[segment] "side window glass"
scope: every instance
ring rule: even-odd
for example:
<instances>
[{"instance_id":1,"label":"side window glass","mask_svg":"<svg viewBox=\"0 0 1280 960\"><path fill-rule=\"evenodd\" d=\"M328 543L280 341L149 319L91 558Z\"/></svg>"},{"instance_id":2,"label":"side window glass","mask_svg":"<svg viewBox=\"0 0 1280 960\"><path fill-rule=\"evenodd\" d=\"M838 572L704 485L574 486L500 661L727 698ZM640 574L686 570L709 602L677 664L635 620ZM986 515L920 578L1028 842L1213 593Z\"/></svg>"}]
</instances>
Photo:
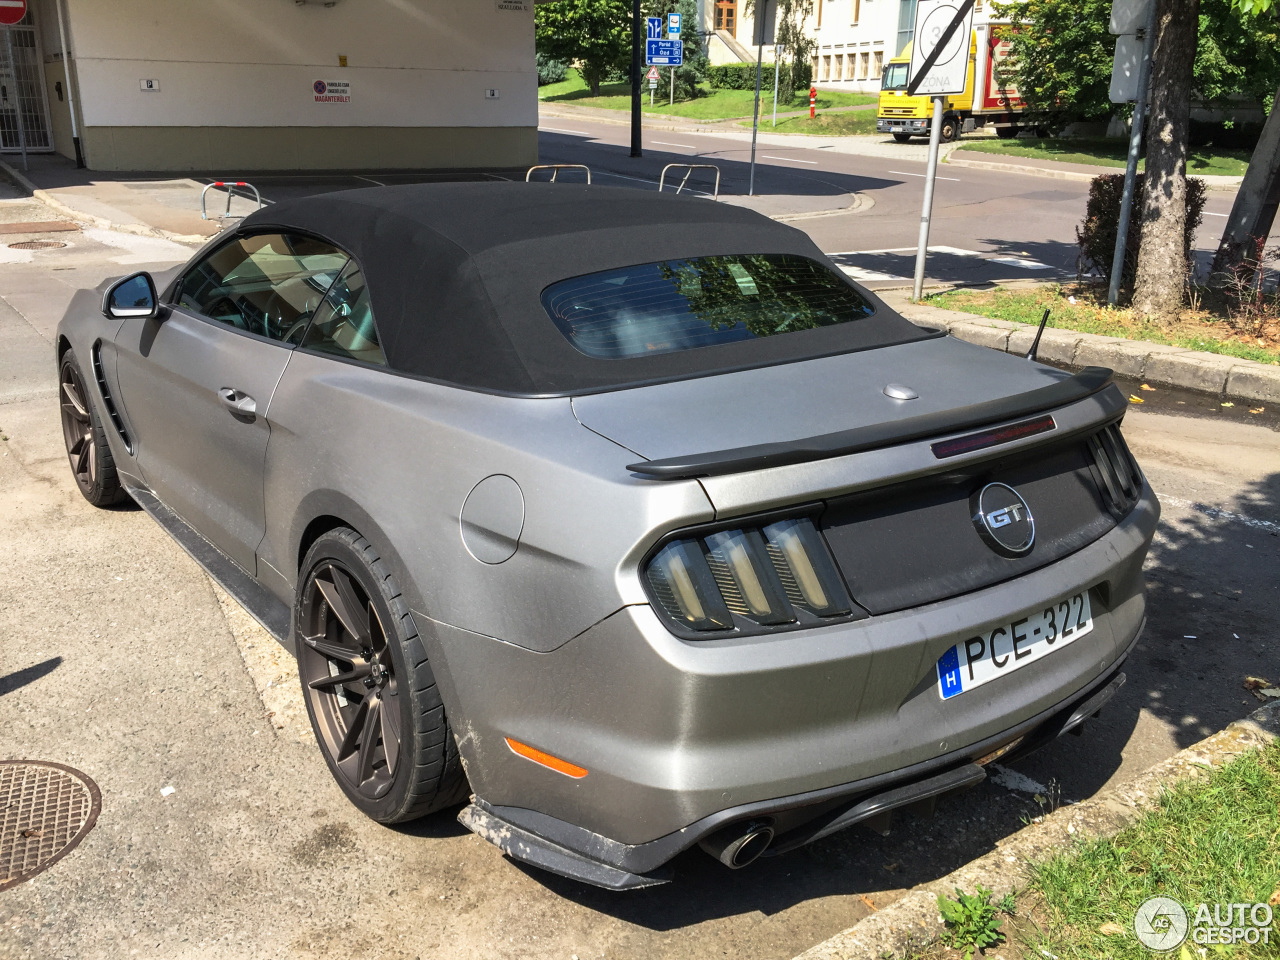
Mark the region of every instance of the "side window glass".
<instances>
[{"instance_id":1,"label":"side window glass","mask_svg":"<svg viewBox=\"0 0 1280 960\"><path fill-rule=\"evenodd\" d=\"M348 359L386 366L386 361L379 340L366 285L360 268L352 261L333 284L326 295L322 304L316 309L302 347Z\"/></svg>"},{"instance_id":2,"label":"side window glass","mask_svg":"<svg viewBox=\"0 0 1280 960\"><path fill-rule=\"evenodd\" d=\"M350 258L332 245L301 235L271 233L235 238L199 262L184 276L178 297L178 304L216 321L276 340L297 344L315 310Z\"/></svg>"}]
</instances>

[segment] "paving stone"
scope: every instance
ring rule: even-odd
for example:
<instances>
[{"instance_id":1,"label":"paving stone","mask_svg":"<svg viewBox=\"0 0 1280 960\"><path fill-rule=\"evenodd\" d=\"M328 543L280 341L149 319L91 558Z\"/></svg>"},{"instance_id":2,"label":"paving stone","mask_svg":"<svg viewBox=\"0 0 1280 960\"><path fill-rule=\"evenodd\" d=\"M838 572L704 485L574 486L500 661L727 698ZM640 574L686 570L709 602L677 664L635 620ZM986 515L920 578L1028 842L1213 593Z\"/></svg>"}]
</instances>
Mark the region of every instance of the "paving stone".
<instances>
[{"instance_id":1,"label":"paving stone","mask_svg":"<svg viewBox=\"0 0 1280 960\"><path fill-rule=\"evenodd\" d=\"M1212 393L1222 393L1232 368L1240 364L1240 360L1211 354L1187 352L1179 353L1152 352L1140 374L1144 379Z\"/></svg>"},{"instance_id":2,"label":"paving stone","mask_svg":"<svg viewBox=\"0 0 1280 960\"><path fill-rule=\"evenodd\" d=\"M1280 366L1262 364L1254 362L1246 366L1237 363L1229 373L1225 392L1231 396L1253 400L1280 403Z\"/></svg>"}]
</instances>

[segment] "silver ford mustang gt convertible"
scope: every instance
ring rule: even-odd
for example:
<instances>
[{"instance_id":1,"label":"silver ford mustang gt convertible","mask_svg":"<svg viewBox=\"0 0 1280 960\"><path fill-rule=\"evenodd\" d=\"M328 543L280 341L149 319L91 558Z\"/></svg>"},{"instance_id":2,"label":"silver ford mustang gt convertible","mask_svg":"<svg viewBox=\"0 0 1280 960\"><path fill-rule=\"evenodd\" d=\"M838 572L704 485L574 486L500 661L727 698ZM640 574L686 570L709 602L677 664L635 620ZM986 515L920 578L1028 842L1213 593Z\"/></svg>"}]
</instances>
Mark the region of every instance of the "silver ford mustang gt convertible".
<instances>
[{"instance_id":1,"label":"silver ford mustang gt convertible","mask_svg":"<svg viewBox=\"0 0 1280 960\"><path fill-rule=\"evenodd\" d=\"M1023 754L1084 723L1124 684L1121 665L1145 625L1144 561L1160 508L1118 430L1126 401L1104 368L1070 374L914 326L847 278L801 232L725 203L589 186L489 183L373 188L281 202L243 219L160 286L145 272L78 296L59 328L57 348L65 445L79 489L98 506L132 496L297 657L301 687L325 762L350 801L379 823L401 822L466 802L460 821L512 857L606 888L639 888L669 879L671 858L697 844L734 869L983 779L986 763Z\"/></svg>"}]
</instances>

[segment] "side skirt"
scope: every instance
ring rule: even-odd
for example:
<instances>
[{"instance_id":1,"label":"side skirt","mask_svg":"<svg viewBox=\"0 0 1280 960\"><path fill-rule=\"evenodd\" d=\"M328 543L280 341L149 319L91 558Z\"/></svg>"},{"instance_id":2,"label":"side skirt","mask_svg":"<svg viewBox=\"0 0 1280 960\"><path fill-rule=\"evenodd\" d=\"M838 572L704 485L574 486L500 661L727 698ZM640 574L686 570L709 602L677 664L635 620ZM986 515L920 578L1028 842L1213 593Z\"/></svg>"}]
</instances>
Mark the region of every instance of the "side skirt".
<instances>
[{"instance_id":1,"label":"side skirt","mask_svg":"<svg viewBox=\"0 0 1280 960\"><path fill-rule=\"evenodd\" d=\"M150 490L130 483L125 486L133 498L202 568L220 586L231 596L290 653L296 655L292 641L291 620L292 612L288 607L159 500Z\"/></svg>"}]
</instances>

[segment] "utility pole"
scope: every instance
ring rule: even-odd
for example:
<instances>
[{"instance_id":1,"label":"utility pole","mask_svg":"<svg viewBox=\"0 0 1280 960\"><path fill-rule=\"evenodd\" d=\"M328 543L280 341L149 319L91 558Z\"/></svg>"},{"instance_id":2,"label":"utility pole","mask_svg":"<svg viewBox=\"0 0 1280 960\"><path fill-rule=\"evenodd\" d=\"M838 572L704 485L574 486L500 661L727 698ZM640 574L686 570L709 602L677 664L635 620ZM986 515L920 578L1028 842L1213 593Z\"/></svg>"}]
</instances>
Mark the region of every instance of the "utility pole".
<instances>
[{"instance_id":1,"label":"utility pole","mask_svg":"<svg viewBox=\"0 0 1280 960\"><path fill-rule=\"evenodd\" d=\"M642 157L642 101L641 97L642 65L642 47L645 29L643 21L640 0L633 0L632 30L631 95L631 142L630 157Z\"/></svg>"}]
</instances>

